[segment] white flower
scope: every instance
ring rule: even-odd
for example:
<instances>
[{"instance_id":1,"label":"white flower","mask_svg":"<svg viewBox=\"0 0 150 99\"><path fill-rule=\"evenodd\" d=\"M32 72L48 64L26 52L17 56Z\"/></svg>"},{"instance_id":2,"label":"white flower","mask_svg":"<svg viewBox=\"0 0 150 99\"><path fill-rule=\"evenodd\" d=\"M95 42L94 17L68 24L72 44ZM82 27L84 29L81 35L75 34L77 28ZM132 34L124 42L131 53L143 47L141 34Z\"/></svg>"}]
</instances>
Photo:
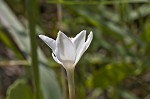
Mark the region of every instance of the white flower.
<instances>
[{"instance_id":1,"label":"white flower","mask_svg":"<svg viewBox=\"0 0 150 99\"><path fill-rule=\"evenodd\" d=\"M55 61L63 66L65 69L74 68L77 63L85 51L86 51L90 44L93 38L93 34L91 31L86 41L86 31L84 30L82 31L77 35L75 36L77 37L72 38L68 38L65 34L60 31L59 30L58 35L56 39L57 40L53 40L53 39L43 35L39 35L40 38L51 48L53 52L52 55Z\"/></svg>"}]
</instances>

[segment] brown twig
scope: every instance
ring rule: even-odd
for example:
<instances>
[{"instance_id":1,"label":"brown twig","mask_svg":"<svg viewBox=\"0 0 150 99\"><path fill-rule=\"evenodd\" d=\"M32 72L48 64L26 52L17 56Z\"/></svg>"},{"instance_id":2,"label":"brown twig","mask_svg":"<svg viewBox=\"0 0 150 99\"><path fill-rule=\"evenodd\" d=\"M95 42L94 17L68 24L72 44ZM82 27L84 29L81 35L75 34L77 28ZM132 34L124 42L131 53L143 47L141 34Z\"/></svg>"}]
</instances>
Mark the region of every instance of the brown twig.
<instances>
[{"instance_id":1,"label":"brown twig","mask_svg":"<svg viewBox=\"0 0 150 99\"><path fill-rule=\"evenodd\" d=\"M25 60L12 60L10 61L0 61L0 67L8 67L11 66L9 67L14 66L22 65L29 66L29 62L28 62Z\"/></svg>"}]
</instances>

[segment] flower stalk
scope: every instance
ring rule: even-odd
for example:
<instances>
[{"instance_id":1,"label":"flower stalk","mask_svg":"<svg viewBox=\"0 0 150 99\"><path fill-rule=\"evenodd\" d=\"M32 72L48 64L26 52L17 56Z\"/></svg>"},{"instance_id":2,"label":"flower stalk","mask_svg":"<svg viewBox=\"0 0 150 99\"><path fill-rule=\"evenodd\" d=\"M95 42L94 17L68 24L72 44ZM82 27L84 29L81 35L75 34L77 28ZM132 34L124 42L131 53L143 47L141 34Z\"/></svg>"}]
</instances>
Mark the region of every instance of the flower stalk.
<instances>
[{"instance_id":1,"label":"flower stalk","mask_svg":"<svg viewBox=\"0 0 150 99\"><path fill-rule=\"evenodd\" d=\"M70 69L66 69L68 82L69 94L69 99L75 99L75 89L74 76L74 68L68 68Z\"/></svg>"}]
</instances>

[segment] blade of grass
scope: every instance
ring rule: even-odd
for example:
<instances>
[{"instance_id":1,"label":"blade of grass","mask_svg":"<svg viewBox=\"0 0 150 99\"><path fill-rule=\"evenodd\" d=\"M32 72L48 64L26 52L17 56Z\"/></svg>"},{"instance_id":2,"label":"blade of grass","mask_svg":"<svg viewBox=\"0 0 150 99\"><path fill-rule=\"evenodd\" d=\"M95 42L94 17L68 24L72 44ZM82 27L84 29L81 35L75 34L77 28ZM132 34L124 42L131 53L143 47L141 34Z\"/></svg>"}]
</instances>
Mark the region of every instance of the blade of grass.
<instances>
[{"instance_id":1,"label":"blade of grass","mask_svg":"<svg viewBox=\"0 0 150 99\"><path fill-rule=\"evenodd\" d=\"M32 66L32 78L33 82L34 90L35 99L42 99L41 92L40 83L39 72L38 61L37 50L36 35L36 28L35 30L36 24L36 20L37 14L36 12L38 11L37 7L38 9L37 4L38 6L38 0L28 0L27 5L28 6L27 9L29 24L29 30L31 45L30 44L31 48L31 50L32 64L31 62Z\"/></svg>"},{"instance_id":2,"label":"blade of grass","mask_svg":"<svg viewBox=\"0 0 150 99\"><path fill-rule=\"evenodd\" d=\"M149 1L147 0L116 0L112 1L114 0L108 1L104 1L100 2L96 1L91 1L87 2L83 1L50 1L50 0L47 2L53 4L57 4L70 5L99 5L97 4L106 5L112 4L116 3L114 4L127 3L144 3Z\"/></svg>"},{"instance_id":3,"label":"blade of grass","mask_svg":"<svg viewBox=\"0 0 150 99\"><path fill-rule=\"evenodd\" d=\"M8 37L7 33L5 33L1 31L0 32L0 41L1 41L11 49L17 54L15 55L21 59L23 59L23 56L22 55L15 45L13 41L12 43L12 40Z\"/></svg>"},{"instance_id":4,"label":"blade of grass","mask_svg":"<svg viewBox=\"0 0 150 99\"><path fill-rule=\"evenodd\" d=\"M20 60L14 61L16 60L13 60L9 61L0 61L0 67L4 67L8 66L6 67L16 66L20 65L29 66L29 63L25 60Z\"/></svg>"}]
</instances>

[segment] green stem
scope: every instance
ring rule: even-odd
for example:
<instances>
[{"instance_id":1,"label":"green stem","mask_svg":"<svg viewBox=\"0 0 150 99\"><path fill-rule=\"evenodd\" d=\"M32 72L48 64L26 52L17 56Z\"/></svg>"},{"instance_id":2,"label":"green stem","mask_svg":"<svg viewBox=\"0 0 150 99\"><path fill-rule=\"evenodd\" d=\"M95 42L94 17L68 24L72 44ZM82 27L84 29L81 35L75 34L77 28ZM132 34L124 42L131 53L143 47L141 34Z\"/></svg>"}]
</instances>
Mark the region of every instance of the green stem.
<instances>
[{"instance_id":1,"label":"green stem","mask_svg":"<svg viewBox=\"0 0 150 99\"><path fill-rule=\"evenodd\" d=\"M65 0L63 1L51 0L46 1L51 4L56 4L69 5L106 5L115 4L128 3L132 3L130 4L135 3L146 3L149 1L147 0L116 0L114 1L115 0L105 1L101 1L103 2L97 1L92 1L92 0L88 2L82 1L76 2L78 1L71 1L67 0L69 1Z\"/></svg>"},{"instance_id":2,"label":"green stem","mask_svg":"<svg viewBox=\"0 0 150 99\"><path fill-rule=\"evenodd\" d=\"M33 88L34 88L33 90L35 98L36 99L41 99L42 97L40 87L39 72L38 62L37 49L36 33L35 29L37 21L38 11L37 13L38 9L38 0L27 0L27 11L29 23L29 31L30 37L31 49L32 65L31 69L32 71L32 78Z\"/></svg>"},{"instance_id":3,"label":"green stem","mask_svg":"<svg viewBox=\"0 0 150 99\"><path fill-rule=\"evenodd\" d=\"M70 70L70 68L66 70L67 72L68 83L69 93L69 99L75 99L75 90L74 77L74 67L73 69L71 68Z\"/></svg>"}]
</instances>

